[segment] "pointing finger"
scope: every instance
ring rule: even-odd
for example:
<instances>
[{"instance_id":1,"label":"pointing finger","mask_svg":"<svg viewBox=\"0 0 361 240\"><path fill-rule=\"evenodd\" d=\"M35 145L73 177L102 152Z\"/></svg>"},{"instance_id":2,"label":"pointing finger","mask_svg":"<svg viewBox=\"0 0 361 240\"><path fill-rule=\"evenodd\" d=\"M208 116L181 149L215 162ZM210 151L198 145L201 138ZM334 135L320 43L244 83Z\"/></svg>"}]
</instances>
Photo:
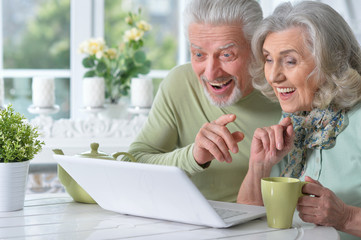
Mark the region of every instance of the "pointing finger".
<instances>
[{"instance_id":1,"label":"pointing finger","mask_svg":"<svg viewBox=\"0 0 361 240\"><path fill-rule=\"evenodd\" d=\"M236 119L236 115L234 114L225 114L227 115L223 115L214 121L212 121L216 124L224 126L231 122L232 122Z\"/></svg>"}]
</instances>

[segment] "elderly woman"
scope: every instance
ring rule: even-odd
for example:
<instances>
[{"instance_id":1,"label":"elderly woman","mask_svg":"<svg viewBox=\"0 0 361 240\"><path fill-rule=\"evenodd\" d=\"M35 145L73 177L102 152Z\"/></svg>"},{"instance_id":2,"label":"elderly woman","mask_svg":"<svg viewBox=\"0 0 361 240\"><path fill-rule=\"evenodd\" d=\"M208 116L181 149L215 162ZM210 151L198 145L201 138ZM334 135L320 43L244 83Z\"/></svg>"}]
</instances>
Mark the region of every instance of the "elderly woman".
<instances>
[{"instance_id":1,"label":"elderly woman","mask_svg":"<svg viewBox=\"0 0 361 240\"><path fill-rule=\"evenodd\" d=\"M306 1L293 6L289 3L281 4L273 14L265 19L255 33L252 43L252 49L255 55L255 63L252 69L254 80L254 86L271 99L278 100L284 113L278 125L257 129L252 140L249 169L238 195L238 203L263 205L260 187L260 178L271 176L290 176L311 182L303 187L303 192L312 196L300 197L297 208L301 219L306 222L335 227L340 233L342 239L351 239L356 236L361 237L361 78L361 52L360 47L350 28L341 16L326 4Z\"/></svg>"}]
</instances>

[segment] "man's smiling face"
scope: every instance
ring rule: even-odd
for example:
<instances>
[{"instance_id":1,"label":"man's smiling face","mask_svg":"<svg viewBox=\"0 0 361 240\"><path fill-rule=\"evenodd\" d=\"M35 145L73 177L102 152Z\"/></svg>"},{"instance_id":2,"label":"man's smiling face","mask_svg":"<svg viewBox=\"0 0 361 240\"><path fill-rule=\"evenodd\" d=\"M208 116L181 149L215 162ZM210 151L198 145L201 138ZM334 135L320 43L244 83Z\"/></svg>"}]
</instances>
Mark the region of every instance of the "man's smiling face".
<instances>
[{"instance_id":1,"label":"man's smiling face","mask_svg":"<svg viewBox=\"0 0 361 240\"><path fill-rule=\"evenodd\" d=\"M205 92L212 104L221 107L229 106L236 102L241 98L249 94L252 90L251 82L248 71L248 65L251 55L250 48L243 35L242 28L238 25L227 25L217 26L193 23L189 27L189 37L191 53L191 60L193 68L205 90Z\"/></svg>"}]
</instances>

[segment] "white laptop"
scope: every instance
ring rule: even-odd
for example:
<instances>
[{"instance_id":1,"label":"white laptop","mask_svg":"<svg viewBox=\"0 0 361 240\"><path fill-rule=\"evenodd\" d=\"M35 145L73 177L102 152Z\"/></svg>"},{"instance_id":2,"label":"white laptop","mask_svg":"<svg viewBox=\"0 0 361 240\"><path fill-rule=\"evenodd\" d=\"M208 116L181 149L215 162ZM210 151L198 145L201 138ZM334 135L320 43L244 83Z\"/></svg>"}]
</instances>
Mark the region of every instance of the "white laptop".
<instances>
[{"instance_id":1,"label":"white laptop","mask_svg":"<svg viewBox=\"0 0 361 240\"><path fill-rule=\"evenodd\" d=\"M74 156L58 155L53 155L55 159L100 206L104 209L130 215L166 220L218 228L224 228L252 220L266 215L264 207L206 200L205 198L189 178L183 170L173 166L168 166L129 162L84 158Z\"/></svg>"}]
</instances>

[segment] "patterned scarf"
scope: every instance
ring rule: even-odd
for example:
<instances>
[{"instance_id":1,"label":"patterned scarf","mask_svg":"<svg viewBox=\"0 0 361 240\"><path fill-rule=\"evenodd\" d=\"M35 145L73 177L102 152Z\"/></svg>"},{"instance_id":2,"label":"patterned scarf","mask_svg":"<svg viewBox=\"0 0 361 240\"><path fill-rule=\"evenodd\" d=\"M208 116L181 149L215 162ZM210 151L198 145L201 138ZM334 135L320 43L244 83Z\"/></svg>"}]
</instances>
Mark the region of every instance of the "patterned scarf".
<instances>
[{"instance_id":1,"label":"patterned scarf","mask_svg":"<svg viewBox=\"0 0 361 240\"><path fill-rule=\"evenodd\" d=\"M337 110L332 106L330 106L326 109L314 109L309 112L283 113L282 118L290 117L292 121L295 134L294 147L288 155L288 163L280 176L299 178L303 173L306 162L306 157L307 149L328 149L333 147L336 142L336 138L345 128L348 124L348 119L345 110Z\"/></svg>"}]
</instances>

